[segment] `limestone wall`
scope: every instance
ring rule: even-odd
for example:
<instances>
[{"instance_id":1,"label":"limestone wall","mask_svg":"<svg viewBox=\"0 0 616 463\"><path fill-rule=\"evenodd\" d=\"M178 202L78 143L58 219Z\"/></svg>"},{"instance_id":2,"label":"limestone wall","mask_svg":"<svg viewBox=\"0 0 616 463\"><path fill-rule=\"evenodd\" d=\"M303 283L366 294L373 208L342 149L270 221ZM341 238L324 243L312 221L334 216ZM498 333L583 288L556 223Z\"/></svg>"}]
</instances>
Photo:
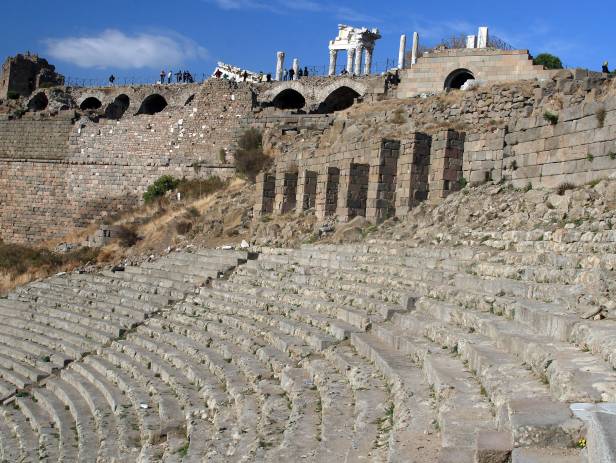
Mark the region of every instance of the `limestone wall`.
<instances>
[{"instance_id":1,"label":"limestone wall","mask_svg":"<svg viewBox=\"0 0 616 463\"><path fill-rule=\"evenodd\" d=\"M137 205L148 185L163 174L192 178L214 174L225 177L233 173L232 155L237 139L241 119L252 111L253 97L250 87L238 88L227 82L216 81L195 89L197 93L187 102L178 86L177 99L170 95L171 104L163 111L152 115L135 115L139 105L135 101L120 120L100 119L96 122L85 116L75 121L75 110L61 111L55 116L29 113L19 120L0 120L0 239L14 242L38 242L62 235L72 227L82 227L97 219ZM106 97L112 101L114 92ZM149 92L154 92L159 88L153 87ZM78 98L87 98L87 93Z\"/></svg>"},{"instance_id":2,"label":"limestone wall","mask_svg":"<svg viewBox=\"0 0 616 463\"><path fill-rule=\"evenodd\" d=\"M514 185L520 187L530 184L536 186L554 187L563 182L579 184L606 177L616 170L616 97L612 96L601 102L585 103L554 112L558 117L558 122L552 124L541 114L532 117L516 119L509 124L506 129L498 130L489 134L470 134L467 138L464 157L464 177L473 182L481 181L488 177L497 180L502 177L513 181Z\"/></svg>"}]
</instances>

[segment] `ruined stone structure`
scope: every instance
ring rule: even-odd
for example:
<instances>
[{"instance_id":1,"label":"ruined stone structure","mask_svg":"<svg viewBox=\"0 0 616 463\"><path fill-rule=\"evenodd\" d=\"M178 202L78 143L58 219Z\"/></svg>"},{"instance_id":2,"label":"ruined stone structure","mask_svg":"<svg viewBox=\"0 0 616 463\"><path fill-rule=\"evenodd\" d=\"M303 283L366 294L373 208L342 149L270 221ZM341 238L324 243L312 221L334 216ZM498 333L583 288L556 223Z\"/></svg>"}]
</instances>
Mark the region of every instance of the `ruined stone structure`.
<instances>
[{"instance_id":1,"label":"ruined stone structure","mask_svg":"<svg viewBox=\"0 0 616 463\"><path fill-rule=\"evenodd\" d=\"M2 64L2 73L0 76L0 99L6 99L9 94L21 96L28 96L37 89L60 85L64 85L64 77L55 72L55 67L51 65L44 59L34 55L23 55L19 54L14 57L10 57Z\"/></svg>"},{"instance_id":2,"label":"ruined stone structure","mask_svg":"<svg viewBox=\"0 0 616 463\"><path fill-rule=\"evenodd\" d=\"M304 212L305 178L316 176L315 215L322 220L331 215L344 222L358 215L377 222L393 215L402 216L422 200L439 201L468 182L476 184L491 180L511 180L516 187L555 187L562 183L582 184L609 176L616 168L616 93L602 100L574 104L558 112L555 121L547 116L552 110L542 105L540 85L532 96L506 90L499 95L495 93L482 95L498 102L488 107L469 105L463 115L459 106L425 113L420 105L409 104L410 127L396 139L383 139L381 133L386 130L388 120L383 120L375 135L363 136L357 127L349 129L353 136L346 136L343 119L326 130L314 128L312 138L304 134L305 144L284 146L277 158L275 172L267 173L280 183L291 169L299 181L296 189L277 189L272 213L279 214L289 212L292 204L296 212ZM471 124L464 130L432 128L428 133L418 130L412 124L419 118L461 122L466 119ZM496 117L502 118L502 127L487 128L484 124ZM262 181L257 190L258 204L266 191L260 188L268 183ZM267 210L257 209L254 216L259 217ZM588 77L580 85L589 85ZM400 111L395 117L404 117Z\"/></svg>"},{"instance_id":3,"label":"ruined stone structure","mask_svg":"<svg viewBox=\"0 0 616 463\"><path fill-rule=\"evenodd\" d=\"M346 72L349 74L359 75L363 74L370 75L372 67L372 59L376 40L381 39L378 29L356 28L342 24L338 26L339 33L337 37L329 43L329 76L336 75L337 57L339 51L346 51ZM364 66L362 70L362 62Z\"/></svg>"}]
</instances>

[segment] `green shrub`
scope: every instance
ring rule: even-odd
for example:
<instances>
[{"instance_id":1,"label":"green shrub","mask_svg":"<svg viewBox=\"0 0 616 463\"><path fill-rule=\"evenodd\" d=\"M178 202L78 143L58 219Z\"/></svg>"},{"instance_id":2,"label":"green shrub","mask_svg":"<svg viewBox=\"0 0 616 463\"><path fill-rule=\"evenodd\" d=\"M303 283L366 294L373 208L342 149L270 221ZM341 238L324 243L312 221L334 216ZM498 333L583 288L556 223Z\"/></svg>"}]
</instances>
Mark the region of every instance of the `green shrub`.
<instances>
[{"instance_id":1,"label":"green shrub","mask_svg":"<svg viewBox=\"0 0 616 463\"><path fill-rule=\"evenodd\" d=\"M554 125L558 123L559 118L558 114L552 112L548 110L546 110L543 115L544 119L550 123L550 124Z\"/></svg>"},{"instance_id":2,"label":"green shrub","mask_svg":"<svg viewBox=\"0 0 616 463\"><path fill-rule=\"evenodd\" d=\"M596 116L598 124L598 128L603 128L604 126L606 115L606 110L603 106L596 111Z\"/></svg>"},{"instance_id":3,"label":"green shrub","mask_svg":"<svg viewBox=\"0 0 616 463\"><path fill-rule=\"evenodd\" d=\"M265 169L271 163L271 159L263 153L262 144L262 135L260 131L251 127L243 133L238 143L238 148L235 154L234 164L238 175L245 177L254 182L258 173Z\"/></svg>"},{"instance_id":4,"label":"green shrub","mask_svg":"<svg viewBox=\"0 0 616 463\"><path fill-rule=\"evenodd\" d=\"M219 162L223 164L227 163L226 162L226 153L225 149L221 148L219 151Z\"/></svg>"},{"instance_id":5,"label":"green shrub","mask_svg":"<svg viewBox=\"0 0 616 463\"><path fill-rule=\"evenodd\" d=\"M181 195L182 199L188 199L199 198L203 196L206 196L222 189L228 184L217 176L211 176L205 179L189 179L191 180L184 179L180 180L176 183L175 188Z\"/></svg>"},{"instance_id":6,"label":"green shrub","mask_svg":"<svg viewBox=\"0 0 616 463\"><path fill-rule=\"evenodd\" d=\"M557 190L558 195L562 196L563 194L564 196L565 191L574 189L575 187L576 186L569 182L565 182L558 185Z\"/></svg>"},{"instance_id":7,"label":"green shrub","mask_svg":"<svg viewBox=\"0 0 616 463\"><path fill-rule=\"evenodd\" d=\"M587 159L589 162L593 162L594 158L594 155L590 153L587 154Z\"/></svg>"},{"instance_id":8,"label":"green shrub","mask_svg":"<svg viewBox=\"0 0 616 463\"><path fill-rule=\"evenodd\" d=\"M465 188L467 186L468 182L466 179L467 178L462 177L458 182L461 189Z\"/></svg>"},{"instance_id":9,"label":"green shrub","mask_svg":"<svg viewBox=\"0 0 616 463\"><path fill-rule=\"evenodd\" d=\"M514 171L516 171L518 167L517 164L517 160L513 159L510 165L510 169Z\"/></svg>"},{"instance_id":10,"label":"green shrub","mask_svg":"<svg viewBox=\"0 0 616 463\"><path fill-rule=\"evenodd\" d=\"M608 155L611 160L615 160L616 158L616 152L609 151Z\"/></svg>"},{"instance_id":11,"label":"green shrub","mask_svg":"<svg viewBox=\"0 0 616 463\"><path fill-rule=\"evenodd\" d=\"M561 60L557 56L547 53L542 53L533 59L533 63L536 65L543 65L547 69L563 69L563 65Z\"/></svg>"},{"instance_id":12,"label":"green shrub","mask_svg":"<svg viewBox=\"0 0 616 463\"><path fill-rule=\"evenodd\" d=\"M175 189L179 182L180 181L169 175L164 175L159 178L151 185L147 189L143 196L145 203L149 203L158 198L162 196L168 191Z\"/></svg>"},{"instance_id":13,"label":"green shrub","mask_svg":"<svg viewBox=\"0 0 616 463\"><path fill-rule=\"evenodd\" d=\"M16 100L20 98L20 94L18 92L12 91L8 91L7 94L7 98L11 100Z\"/></svg>"}]
</instances>

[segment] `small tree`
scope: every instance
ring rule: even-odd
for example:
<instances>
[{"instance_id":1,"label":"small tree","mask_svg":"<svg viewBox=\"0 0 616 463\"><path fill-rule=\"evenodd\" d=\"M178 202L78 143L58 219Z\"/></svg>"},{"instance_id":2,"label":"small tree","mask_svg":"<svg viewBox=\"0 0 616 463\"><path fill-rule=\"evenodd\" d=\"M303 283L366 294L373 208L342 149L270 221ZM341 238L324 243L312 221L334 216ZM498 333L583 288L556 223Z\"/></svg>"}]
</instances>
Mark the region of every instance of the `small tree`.
<instances>
[{"instance_id":1,"label":"small tree","mask_svg":"<svg viewBox=\"0 0 616 463\"><path fill-rule=\"evenodd\" d=\"M250 128L245 131L238 141L238 146L234 158L234 164L238 174L245 177L254 182L258 173L260 172L270 164L271 160L268 156L263 153L262 142L262 135L260 131L254 128Z\"/></svg>"},{"instance_id":2,"label":"small tree","mask_svg":"<svg viewBox=\"0 0 616 463\"><path fill-rule=\"evenodd\" d=\"M532 61L536 65L543 65L547 69L563 69L563 65L561 60L557 56L547 53L541 53Z\"/></svg>"},{"instance_id":3,"label":"small tree","mask_svg":"<svg viewBox=\"0 0 616 463\"><path fill-rule=\"evenodd\" d=\"M179 182L180 181L169 175L164 175L157 179L154 183L149 186L143 196L145 203L148 203L164 195L168 191L175 189Z\"/></svg>"}]
</instances>

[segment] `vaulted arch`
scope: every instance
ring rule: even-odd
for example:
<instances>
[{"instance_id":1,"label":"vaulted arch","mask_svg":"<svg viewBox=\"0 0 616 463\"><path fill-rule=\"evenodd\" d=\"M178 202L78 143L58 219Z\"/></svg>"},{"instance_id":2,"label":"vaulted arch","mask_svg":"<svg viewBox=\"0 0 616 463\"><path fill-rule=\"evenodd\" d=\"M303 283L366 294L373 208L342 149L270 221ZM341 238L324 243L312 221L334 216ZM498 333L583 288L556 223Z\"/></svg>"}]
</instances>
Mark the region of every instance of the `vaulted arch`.
<instances>
[{"instance_id":1,"label":"vaulted arch","mask_svg":"<svg viewBox=\"0 0 616 463\"><path fill-rule=\"evenodd\" d=\"M28 105L28 109L31 111L41 111L47 108L49 102L47 97L45 93L39 92L33 97L29 100Z\"/></svg>"},{"instance_id":2,"label":"vaulted arch","mask_svg":"<svg viewBox=\"0 0 616 463\"><path fill-rule=\"evenodd\" d=\"M362 96L355 90L346 86L341 86L332 91L319 106L318 111L316 111L323 114L331 113L349 108L354 104L356 98Z\"/></svg>"},{"instance_id":3,"label":"vaulted arch","mask_svg":"<svg viewBox=\"0 0 616 463\"><path fill-rule=\"evenodd\" d=\"M121 94L115 98L113 102L108 105L105 112L105 117L109 119L119 120L124 114L130 105L130 98L125 94Z\"/></svg>"},{"instance_id":4,"label":"vaulted arch","mask_svg":"<svg viewBox=\"0 0 616 463\"><path fill-rule=\"evenodd\" d=\"M470 70L461 68L450 73L447 77L444 84L444 89L459 89L463 86L466 81L475 79L474 74Z\"/></svg>"},{"instance_id":5,"label":"vaulted arch","mask_svg":"<svg viewBox=\"0 0 616 463\"><path fill-rule=\"evenodd\" d=\"M84 99L80 105L80 109L85 111L86 110L96 110L101 108L102 107L102 103L98 98L94 97L86 97L88 98Z\"/></svg>"},{"instance_id":6,"label":"vaulted arch","mask_svg":"<svg viewBox=\"0 0 616 463\"><path fill-rule=\"evenodd\" d=\"M279 109L293 109L298 110L303 108L306 104L306 99L301 93L296 90L288 88L279 93L274 97L272 101L272 105Z\"/></svg>"},{"instance_id":7,"label":"vaulted arch","mask_svg":"<svg viewBox=\"0 0 616 463\"><path fill-rule=\"evenodd\" d=\"M164 97L159 94L153 94L145 98L141 105L139 110L136 114L143 114L152 115L158 113L162 111L166 108L168 104Z\"/></svg>"}]
</instances>

